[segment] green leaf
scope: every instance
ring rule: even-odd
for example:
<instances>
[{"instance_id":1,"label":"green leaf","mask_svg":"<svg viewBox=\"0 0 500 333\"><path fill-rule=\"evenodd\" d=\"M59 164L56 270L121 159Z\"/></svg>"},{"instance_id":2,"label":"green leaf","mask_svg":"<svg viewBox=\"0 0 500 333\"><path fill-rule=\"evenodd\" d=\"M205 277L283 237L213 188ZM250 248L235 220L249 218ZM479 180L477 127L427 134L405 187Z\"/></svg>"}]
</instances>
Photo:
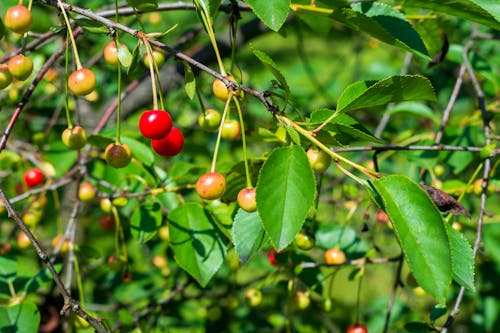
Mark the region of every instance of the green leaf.
<instances>
[{"instance_id":1,"label":"green leaf","mask_svg":"<svg viewBox=\"0 0 500 333\"><path fill-rule=\"evenodd\" d=\"M104 150L108 145L115 142L113 139L99 135L89 135L87 139L87 143L91 144L93 146L100 148Z\"/></svg>"},{"instance_id":2,"label":"green leaf","mask_svg":"<svg viewBox=\"0 0 500 333\"><path fill-rule=\"evenodd\" d=\"M186 93L190 99L193 99L195 95L196 91L196 82L194 74L191 67L187 62L183 62L184 66L185 74L185 89Z\"/></svg>"},{"instance_id":3,"label":"green leaf","mask_svg":"<svg viewBox=\"0 0 500 333\"><path fill-rule=\"evenodd\" d=\"M16 260L13 258L9 256L0 256L0 281L9 282L13 282L16 278L18 269L18 265Z\"/></svg>"},{"instance_id":4,"label":"green leaf","mask_svg":"<svg viewBox=\"0 0 500 333\"><path fill-rule=\"evenodd\" d=\"M316 245L325 249L333 248L337 246L344 251L347 257L352 260L363 257L368 250L368 246L366 244L359 236L355 230L347 226L336 224L322 224L315 233Z\"/></svg>"},{"instance_id":5,"label":"green leaf","mask_svg":"<svg viewBox=\"0 0 500 333\"><path fill-rule=\"evenodd\" d=\"M463 234L456 230L449 224L445 222L446 229L450 242L450 246L452 258L453 272L453 279L462 286L472 291L475 291L474 278L474 258L473 251L470 244Z\"/></svg>"},{"instance_id":6,"label":"green leaf","mask_svg":"<svg viewBox=\"0 0 500 333\"><path fill-rule=\"evenodd\" d=\"M375 2L352 3L352 8L342 8L333 11L330 17L335 20L339 21L356 30L362 31L386 43L414 53L429 60L430 58L422 40L417 32L402 13L390 6Z\"/></svg>"},{"instance_id":7,"label":"green leaf","mask_svg":"<svg viewBox=\"0 0 500 333\"><path fill-rule=\"evenodd\" d=\"M316 189L315 177L308 161L305 151L299 146L276 148L270 155L262 167L257 185L256 194L257 205L263 226L275 248L279 251L292 242L295 236L302 226L314 200Z\"/></svg>"},{"instance_id":8,"label":"green leaf","mask_svg":"<svg viewBox=\"0 0 500 333\"><path fill-rule=\"evenodd\" d=\"M127 74L129 74L134 71L138 64L140 60L140 43L137 43L132 52L131 61L131 62L127 69Z\"/></svg>"},{"instance_id":9,"label":"green leaf","mask_svg":"<svg viewBox=\"0 0 500 333\"><path fill-rule=\"evenodd\" d=\"M44 268L37 274L30 279L26 284L24 288L27 294L28 293L33 293L37 291L42 285L49 282L53 280L53 278L48 268ZM63 264L55 264L54 267L57 273L60 273L62 270Z\"/></svg>"},{"instance_id":10,"label":"green leaf","mask_svg":"<svg viewBox=\"0 0 500 333\"><path fill-rule=\"evenodd\" d=\"M150 11L156 9L158 6L157 0L127 0L127 2L130 6L135 8L140 11Z\"/></svg>"},{"instance_id":11,"label":"green leaf","mask_svg":"<svg viewBox=\"0 0 500 333\"><path fill-rule=\"evenodd\" d=\"M259 19L263 21L265 25L269 27L271 30L278 31L284 23L288 15L290 0L275 0L271 1L265 0L245 0L245 1Z\"/></svg>"},{"instance_id":12,"label":"green leaf","mask_svg":"<svg viewBox=\"0 0 500 333\"><path fill-rule=\"evenodd\" d=\"M352 84L345 88L338 100L337 107L337 112L344 112L356 109L384 105L392 102L396 102L416 100L424 100L435 101L436 99L433 87L428 79L419 75L397 75L378 81L359 81Z\"/></svg>"},{"instance_id":13,"label":"green leaf","mask_svg":"<svg viewBox=\"0 0 500 333\"><path fill-rule=\"evenodd\" d=\"M217 226L222 233L230 240L232 239L231 232L233 221L233 215L235 208L236 203L230 204L226 204L221 202L217 200L215 200L208 204L205 208L212 218L213 221Z\"/></svg>"},{"instance_id":14,"label":"green leaf","mask_svg":"<svg viewBox=\"0 0 500 333\"><path fill-rule=\"evenodd\" d=\"M129 50L127 46L123 44L120 44L117 49L117 54L120 64L127 68L132 64L133 57Z\"/></svg>"},{"instance_id":15,"label":"green leaf","mask_svg":"<svg viewBox=\"0 0 500 333\"><path fill-rule=\"evenodd\" d=\"M440 303L444 302L451 282L452 274L452 258L450 248L450 244L442 216L426 192L417 184L404 175L389 175L372 182L383 202L383 208L388 215L393 225L396 235L407 260L409 266L419 285L428 293L437 299Z\"/></svg>"},{"instance_id":16,"label":"green leaf","mask_svg":"<svg viewBox=\"0 0 500 333\"><path fill-rule=\"evenodd\" d=\"M435 112L428 106L423 103L419 102L408 101L406 102L402 102L387 110L386 112L391 115L402 114L405 116L408 115L413 115L419 117L432 119L432 120L436 121L437 119Z\"/></svg>"},{"instance_id":17,"label":"green leaf","mask_svg":"<svg viewBox=\"0 0 500 333\"><path fill-rule=\"evenodd\" d=\"M435 306L434 307L431 311L430 316L430 321L433 322L435 321L447 313L447 308L444 306L439 304Z\"/></svg>"},{"instance_id":18,"label":"green leaf","mask_svg":"<svg viewBox=\"0 0 500 333\"><path fill-rule=\"evenodd\" d=\"M85 30L94 33L105 34L109 33L109 29L105 26L100 23L93 20L82 18L78 18L80 19L75 19L76 24L83 28Z\"/></svg>"},{"instance_id":19,"label":"green leaf","mask_svg":"<svg viewBox=\"0 0 500 333\"><path fill-rule=\"evenodd\" d=\"M260 250L265 238L265 233L262 227L262 223L258 213L256 212L249 213L241 209L239 209L234 219L232 233L233 242L235 246L236 252L242 264L244 264L256 253Z\"/></svg>"},{"instance_id":20,"label":"green leaf","mask_svg":"<svg viewBox=\"0 0 500 333\"><path fill-rule=\"evenodd\" d=\"M150 147L147 146L141 142L137 140L133 139L129 137L121 136L121 142L128 145L130 148L134 157L145 165L149 166L153 165L154 161L155 161L155 157Z\"/></svg>"},{"instance_id":21,"label":"green leaf","mask_svg":"<svg viewBox=\"0 0 500 333\"><path fill-rule=\"evenodd\" d=\"M493 0L413 0L405 3L406 7L424 8L443 13L447 15L451 15L482 24L496 29L500 29L500 2Z\"/></svg>"},{"instance_id":22,"label":"green leaf","mask_svg":"<svg viewBox=\"0 0 500 333\"><path fill-rule=\"evenodd\" d=\"M2 20L0 17L0 39L2 39L5 33L5 28Z\"/></svg>"},{"instance_id":23,"label":"green leaf","mask_svg":"<svg viewBox=\"0 0 500 333\"><path fill-rule=\"evenodd\" d=\"M259 50L252 47L252 50L254 54L264 65L274 76L279 82L280 83L282 88L285 91L286 95L290 95L290 91L288 83L287 83L285 78L279 69L277 64L265 53Z\"/></svg>"},{"instance_id":24,"label":"green leaf","mask_svg":"<svg viewBox=\"0 0 500 333\"><path fill-rule=\"evenodd\" d=\"M40 314L36 305L26 301L21 303L6 307L0 306L0 332L5 333L15 333L19 332L28 333L38 333L40 322Z\"/></svg>"},{"instance_id":25,"label":"green leaf","mask_svg":"<svg viewBox=\"0 0 500 333\"><path fill-rule=\"evenodd\" d=\"M428 324L424 322L409 322L404 325L405 330L410 333L428 333L434 331L433 327L432 327Z\"/></svg>"},{"instance_id":26,"label":"green leaf","mask_svg":"<svg viewBox=\"0 0 500 333\"><path fill-rule=\"evenodd\" d=\"M133 211L130 222L130 230L133 237L138 240L142 243L145 243L156 235L157 231L161 225L162 220L162 216L161 205L157 202L149 202L147 203L142 203L137 209Z\"/></svg>"},{"instance_id":27,"label":"green leaf","mask_svg":"<svg viewBox=\"0 0 500 333\"><path fill-rule=\"evenodd\" d=\"M210 217L200 204L196 203L188 203L172 210L168 215L170 239L172 248L176 262L204 287L219 269L223 262L226 251L226 247L223 234L218 229Z\"/></svg>"},{"instance_id":28,"label":"green leaf","mask_svg":"<svg viewBox=\"0 0 500 333\"><path fill-rule=\"evenodd\" d=\"M496 263L497 266L500 267L500 242L497 241L500 239L500 222L496 221L490 223L486 223L483 228L483 239L486 252L487 256Z\"/></svg>"}]
</instances>

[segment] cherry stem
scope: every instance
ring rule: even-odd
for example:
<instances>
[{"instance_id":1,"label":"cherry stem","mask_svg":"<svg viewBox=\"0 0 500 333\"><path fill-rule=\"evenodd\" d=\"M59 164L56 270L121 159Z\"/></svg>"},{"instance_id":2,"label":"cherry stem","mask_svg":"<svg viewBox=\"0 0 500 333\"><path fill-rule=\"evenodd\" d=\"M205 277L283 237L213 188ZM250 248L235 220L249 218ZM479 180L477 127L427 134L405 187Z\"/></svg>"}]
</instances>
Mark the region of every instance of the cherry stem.
<instances>
[{"instance_id":1,"label":"cherry stem","mask_svg":"<svg viewBox=\"0 0 500 333\"><path fill-rule=\"evenodd\" d=\"M243 116L240 104L237 97L233 95L233 100L236 106L238 113L241 130L242 145L243 151L245 170L247 184L247 188L252 188L253 186L251 180L249 169L248 160L248 153L246 141L245 127L244 124Z\"/></svg>"},{"instance_id":2,"label":"cherry stem","mask_svg":"<svg viewBox=\"0 0 500 333\"><path fill-rule=\"evenodd\" d=\"M152 49L146 36L142 33L141 39L144 43L146 48L147 57L149 60L149 66L151 81L152 88L153 102L153 109L158 110L158 102L157 95L156 80L154 67L155 65Z\"/></svg>"},{"instance_id":3,"label":"cherry stem","mask_svg":"<svg viewBox=\"0 0 500 333\"><path fill-rule=\"evenodd\" d=\"M222 132L224 124L225 121L229 112L230 107L229 109L230 102L232 98L233 93L234 92L230 91L225 105L221 119L221 123L220 123L214 151L210 172L215 172L216 168L216 162L219 149L221 140Z\"/></svg>"},{"instance_id":4,"label":"cherry stem","mask_svg":"<svg viewBox=\"0 0 500 333\"><path fill-rule=\"evenodd\" d=\"M121 83L122 83L121 74L121 64L118 56L117 69L117 79L118 83L117 88L117 102L116 113L117 111L116 120L116 142L120 144L121 138L121 98L122 100L121 92L122 88ZM114 40L117 51L117 54L119 51L119 44L120 46L118 32L116 32ZM118 8L118 2L119 1L115 0L115 11L116 21L118 22L119 17Z\"/></svg>"},{"instance_id":5,"label":"cherry stem","mask_svg":"<svg viewBox=\"0 0 500 333\"><path fill-rule=\"evenodd\" d=\"M57 0L62 14L64 18L66 26L68 30L71 43L74 55L77 68L77 70L83 68L79 57L75 39L74 38L73 33L70 22L63 5L60 0Z\"/></svg>"},{"instance_id":6,"label":"cherry stem","mask_svg":"<svg viewBox=\"0 0 500 333\"><path fill-rule=\"evenodd\" d=\"M65 50L65 68L66 74L65 72L66 77L65 84L65 108L68 127L71 128L73 127L73 123L72 123L70 114L69 105L69 88L68 84L69 66L69 46L68 39L69 31L67 31L66 45Z\"/></svg>"}]
</instances>

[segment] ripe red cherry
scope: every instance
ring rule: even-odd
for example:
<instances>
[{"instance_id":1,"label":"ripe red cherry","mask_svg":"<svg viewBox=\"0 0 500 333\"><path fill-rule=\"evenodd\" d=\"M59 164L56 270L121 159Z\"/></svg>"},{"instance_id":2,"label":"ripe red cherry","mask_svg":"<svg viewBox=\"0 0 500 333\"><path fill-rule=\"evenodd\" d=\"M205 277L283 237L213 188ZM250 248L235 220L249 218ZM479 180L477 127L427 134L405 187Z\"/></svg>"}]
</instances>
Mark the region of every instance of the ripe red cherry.
<instances>
[{"instance_id":1,"label":"ripe red cherry","mask_svg":"<svg viewBox=\"0 0 500 333\"><path fill-rule=\"evenodd\" d=\"M30 30L32 23L32 17L31 13L27 7L21 5L17 5L9 8L6 12L4 16L4 25L10 30L19 34L23 34Z\"/></svg>"},{"instance_id":2,"label":"ripe red cherry","mask_svg":"<svg viewBox=\"0 0 500 333\"><path fill-rule=\"evenodd\" d=\"M156 153L162 156L174 156L178 154L182 151L184 144L184 138L182 133L177 127L172 127L170 133L165 137L161 139L157 140L152 140L151 144Z\"/></svg>"},{"instance_id":3,"label":"ripe red cherry","mask_svg":"<svg viewBox=\"0 0 500 333\"><path fill-rule=\"evenodd\" d=\"M24 174L24 181L28 188L32 188L37 186L41 184L44 180L45 179L44 175L40 169L36 168L34 168L27 170Z\"/></svg>"},{"instance_id":4,"label":"ripe red cherry","mask_svg":"<svg viewBox=\"0 0 500 333\"><path fill-rule=\"evenodd\" d=\"M347 333L368 333L368 331L365 325L361 324L353 324L349 326L347 330Z\"/></svg>"},{"instance_id":5,"label":"ripe red cherry","mask_svg":"<svg viewBox=\"0 0 500 333\"><path fill-rule=\"evenodd\" d=\"M81 68L71 73L68 79L68 86L72 93L78 96L82 96L90 94L95 89L96 85L96 78L94 73L89 69L85 68Z\"/></svg>"},{"instance_id":6,"label":"ripe red cherry","mask_svg":"<svg viewBox=\"0 0 500 333\"><path fill-rule=\"evenodd\" d=\"M267 254L268 261L271 265L276 266L278 266L280 264L276 257L277 253L274 249L271 249Z\"/></svg>"},{"instance_id":7,"label":"ripe red cherry","mask_svg":"<svg viewBox=\"0 0 500 333\"><path fill-rule=\"evenodd\" d=\"M31 74L33 70L33 63L31 59L21 54L20 54L11 58L8 62L8 66L9 70L13 77L18 80L23 81L28 78Z\"/></svg>"},{"instance_id":8,"label":"ripe red cherry","mask_svg":"<svg viewBox=\"0 0 500 333\"><path fill-rule=\"evenodd\" d=\"M239 191L237 198L238 205L244 210L248 212L253 212L257 210L256 197L256 188L246 188Z\"/></svg>"},{"instance_id":9,"label":"ripe red cherry","mask_svg":"<svg viewBox=\"0 0 500 333\"><path fill-rule=\"evenodd\" d=\"M140 118L139 123L139 128L142 135L147 138L157 140L165 138L170 132L172 128L172 121L171 117L168 112L161 110L148 110L143 112Z\"/></svg>"},{"instance_id":10,"label":"ripe red cherry","mask_svg":"<svg viewBox=\"0 0 500 333\"><path fill-rule=\"evenodd\" d=\"M215 172L211 172L203 175L199 178L196 184L196 191L201 198L207 200L212 200L217 199L225 192L226 182L224 177L222 174Z\"/></svg>"},{"instance_id":11,"label":"ripe red cherry","mask_svg":"<svg viewBox=\"0 0 500 333\"><path fill-rule=\"evenodd\" d=\"M12 76L6 64L0 64L0 89L3 89L7 87L12 81Z\"/></svg>"}]
</instances>

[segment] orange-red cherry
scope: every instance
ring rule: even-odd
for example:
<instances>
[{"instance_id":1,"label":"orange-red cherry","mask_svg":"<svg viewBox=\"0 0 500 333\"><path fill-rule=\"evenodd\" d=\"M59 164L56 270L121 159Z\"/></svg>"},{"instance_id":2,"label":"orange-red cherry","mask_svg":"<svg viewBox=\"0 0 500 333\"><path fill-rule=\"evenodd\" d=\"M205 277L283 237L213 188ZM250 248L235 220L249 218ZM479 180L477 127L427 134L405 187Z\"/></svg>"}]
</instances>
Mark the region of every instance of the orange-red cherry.
<instances>
[{"instance_id":1,"label":"orange-red cherry","mask_svg":"<svg viewBox=\"0 0 500 333\"><path fill-rule=\"evenodd\" d=\"M68 86L72 93L78 96L82 96L90 94L95 89L96 85L96 78L94 73L89 69L85 68L81 68L71 73L68 79Z\"/></svg>"},{"instance_id":2,"label":"orange-red cherry","mask_svg":"<svg viewBox=\"0 0 500 333\"><path fill-rule=\"evenodd\" d=\"M32 15L28 8L22 5L17 5L9 8L6 12L4 16L4 23L5 27L12 31L20 34L24 34L30 30L32 23Z\"/></svg>"},{"instance_id":3,"label":"orange-red cherry","mask_svg":"<svg viewBox=\"0 0 500 333\"><path fill-rule=\"evenodd\" d=\"M19 54L9 59L8 63L8 67L10 72L12 76L18 80L23 81L27 79L31 74L33 70L33 63L31 59L21 54Z\"/></svg>"},{"instance_id":4,"label":"orange-red cherry","mask_svg":"<svg viewBox=\"0 0 500 333\"><path fill-rule=\"evenodd\" d=\"M225 190L226 186L226 182L225 178L222 174L215 172L211 172L203 175L199 178L196 184L196 191L201 198L207 200L212 200L217 199L222 196Z\"/></svg>"}]
</instances>

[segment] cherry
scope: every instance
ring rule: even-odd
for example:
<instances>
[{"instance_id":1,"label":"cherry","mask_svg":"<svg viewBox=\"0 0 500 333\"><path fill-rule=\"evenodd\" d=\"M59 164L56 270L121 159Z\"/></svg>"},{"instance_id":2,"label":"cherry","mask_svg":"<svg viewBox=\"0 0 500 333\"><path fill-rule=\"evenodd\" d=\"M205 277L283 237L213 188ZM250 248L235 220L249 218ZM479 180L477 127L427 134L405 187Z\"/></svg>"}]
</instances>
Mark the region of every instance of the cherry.
<instances>
[{"instance_id":1,"label":"cherry","mask_svg":"<svg viewBox=\"0 0 500 333\"><path fill-rule=\"evenodd\" d=\"M170 115L168 112L161 110L148 110L143 112L140 118L139 123L139 129L142 135L147 138L152 139L158 140L166 137L170 132L172 128L172 120Z\"/></svg>"},{"instance_id":2,"label":"cherry","mask_svg":"<svg viewBox=\"0 0 500 333\"><path fill-rule=\"evenodd\" d=\"M112 143L107 146L104 153L106 162L111 166L115 168L122 168L127 166L130 162L132 157L132 153L128 145L119 143Z\"/></svg>"},{"instance_id":3,"label":"cherry","mask_svg":"<svg viewBox=\"0 0 500 333\"><path fill-rule=\"evenodd\" d=\"M94 73L89 69L85 68L81 68L71 73L68 79L68 86L72 93L78 96L82 96L90 94L95 89L96 85L96 78Z\"/></svg>"},{"instance_id":4,"label":"cherry","mask_svg":"<svg viewBox=\"0 0 500 333\"><path fill-rule=\"evenodd\" d=\"M341 250L337 248L330 248L324 252L324 260L327 265L338 265L342 264L346 262L346 258L345 253Z\"/></svg>"},{"instance_id":5,"label":"cherry","mask_svg":"<svg viewBox=\"0 0 500 333\"><path fill-rule=\"evenodd\" d=\"M154 62L157 66L158 68L162 66L164 64L165 60L165 56L162 51L157 50L153 50L152 54ZM149 68L150 64L150 59L147 53L144 56L143 61L144 65Z\"/></svg>"},{"instance_id":6,"label":"cherry","mask_svg":"<svg viewBox=\"0 0 500 333\"><path fill-rule=\"evenodd\" d=\"M28 188L32 188L37 186L41 184L44 181L45 177L41 170L37 168L33 168L28 170L24 173L24 181Z\"/></svg>"},{"instance_id":7,"label":"cherry","mask_svg":"<svg viewBox=\"0 0 500 333\"><path fill-rule=\"evenodd\" d=\"M31 74L33 70L33 63L31 59L21 54L20 54L11 58L8 62L8 67L10 72L12 76L18 80L23 81L28 78Z\"/></svg>"},{"instance_id":8,"label":"cherry","mask_svg":"<svg viewBox=\"0 0 500 333\"><path fill-rule=\"evenodd\" d=\"M217 130L220 125L221 120L221 116L219 112L214 109L207 109L204 113L200 113L198 117L198 123L201 128L206 131L213 131Z\"/></svg>"},{"instance_id":9,"label":"cherry","mask_svg":"<svg viewBox=\"0 0 500 333\"><path fill-rule=\"evenodd\" d=\"M215 79L213 82L212 88L214 95L216 98L225 102L228 99L229 95L229 91L227 86L219 79ZM225 78L231 80L231 81L235 81L234 77L230 76L225 76Z\"/></svg>"},{"instance_id":10,"label":"cherry","mask_svg":"<svg viewBox=\"0 0 500 333\"><path fill-rule=\"evenodd\" d=\"M174 156L178 154L182 151L184 144L184 138L182 133L177 127L172 127L170 133L165 137L161 139L157 140L152 140L151 144L156 153L162 156Z\"/></svg>"},{"instance_id":11,"label":"cherry","mask_svg":"<svg viewBox=\"0 0 500 333\"><path fill-rule=\"evenodd\" d=\"M0 64L0 89L3 89L10 85L10 84L12 81L12 76L8 68L8 65L4 64Z\"/></svg>"},{"instance_id":12,"label":"cherry","mask_svg":"<svg viewBox=\"0 0 500 333\"><path fill-rule=\"evenodd\" d=\"M260 290L254 288L250 288L245 291L244 296L245 300L251 308L252 307L256 307L261 304L262 300L262 294Z\"/></svg>"},{"instance_id":13,"label":"cherry","mask_svg":"<svg viewBox=\"0 0 500 333\"><path fill-rule=\"evenodd\" d=\"M322 172L326 171L331 163L332 159L328 154L321 150L317 149L311 147L311 148L308 149L307 154L308 159L311 166L313 170L318 172Z\"/></svg>"},{"instance_id":14,"label":"cherry","mask_svg":"<svg viewBox=\"0 0 500 333\"><path fill-rule=\"evenodd\" d=\"M365 325L361 324L352 324L348 327L347 332L348 333L368 333L367 327Z\"/></svg>"},{"instance_id":15,"label":"cherry","mask_svg":"<svg viewBox=\"0 0 500 333\"><path fill-rule=\"evenodd\" d=\"M221 135L223 139L228 140L237 140L240 136L241 132L241 128L240 123L236 120L226 120L223 125L222 129L222 133Z\"/></svg>"},{"instance_id":16,"label":"cherry","mask_svg":"<svg viewBox=\"0 0 500 333\"><path fill-rule=\"evenodd\" d=\"M256 197L256 188L246 188L239 191L237 198L238 205L244 210L248 212L253 212L257 210Z\"/></svg>"},{"instance_id":17,"label":"cherry","mask_svg":"<svg viewBox=\"0 0 500 333\"><path fill-rule=\"evenodd\" d=\"M100 201L100 207L102 211L106 213L110 213L112 211L112 207L113 205L110 199L108 198L102 198Z\"/></svg>"},{"instance_id":18,"label":"cherry","mask_svg":"<svg viewBox=\"0 0 500 333\"><path fill-rule=\"evenodd\" d=\"M90 183L85 181L80 184L78 193L78 197L80 201L87 202L91 201L95 198L96 192L94 188Z\"/></svg>"},{"instance_id":19,"label":"cherry","mask_svg":"<svg viewBox=\"0 0 500 333\"><path fill-rule=\"evenodd\" d=\"M17 244L19 248L24 249L30 246L31 244L31 242L27 235L23 232L20 232L17 237Z\"/></svg>"},{"instance_id":20,"label":"cherry","mask_svg":"<svg viewBox=\"0 0 500 333\"><path fill-rule=\"evenodd\" d=\"M4 25L10 30L19 34L23 34L29 31L31 27L32 23L32 17L31 13L28 8L22 5L17 5L9 8L6 12L4 16Z\"/></svg>"},{"instance_id":21,"label":"cherry","mask_svg":"<svg viewBox=\"0 0 500 333\"><path fill-rule=\"evenodd\" d=\"M276 257L277 253L274 249L271 249L267 254L268 261L271 265L276 266L278 266L280 264Z\"/></svg>"},{"instance_id":22,"label":"cherry","mask_svg":"<svg viewBox=\"0 0 500 333\"><path fill-rule=\"evenodd\" d=\"M210 200L217 199L224 193L226 185L225 177L221 174L216 172L211 172L203 175L199 178L196 184L196 191L201 198L206 200Z\"/></svg>"},{"instance_id":23,"label":"cherry","mask_svg":"<svg viewBox=\"0 0 500 333\"><path fill-rule=\"evenodd\" d=\"M314 238L305 232L301 231L295 237L295 242L298 248L306 251L311 249L315 246L315 242Z\"/></svg>"},{"instance_id":24,"label":"cherry","mask_svg":"<svg viewBox=\"0 0 500 333\"><path fill-rule=\"evenodd\" d=\"M118 50L117 46L115 41L111 41L106 44L106 45L103 52L104 59L106 63L110 65L115 66L119 63ZM125 45L121 44L120 43L119 47L126 47Z\"/></svg>"},{"instance_id":25,"label":"cherry","mask_svg":"<svg viewBox=\"0 0 500 333\"><path fill-rule=\"evenodd\" d=\"M84 147L87 141L87 137L86 132L83 127L79 126L70 127L65 129L62 134L61 138L64 145L73 150L78 150Z\"/></svg>"},{"instance_id":26,"label":"cherry","mask_svg":"<svg viewBox=\"0 0 500 333\"><path fill-rule=\"evenodd\" d=\"M292 300L295 305L298 309L303 310L308 308L310 304L310 298L308 294L304 292L300 291L296 292L295 292L292 298Z\"/></svg>"},{"instance_id":27,"label":"cherry","mask_svg":"<svg viewBox=\"0 0 500 333\"><path fill-rule=\"evenodd\" d=\"M101 216L100 216L98 220L98 222L100 226L103 230L109 230L113 228L115 224L115 221L112 215L109 215L105 214Z\"/></svg>"},{"instance_id":28,"label":"cherry","mask_svg":"<svg viewBox=\"0 0 500 333\"><path fill-rule=\"evenodd\" d=\"M64 253L68 252L69 249L71 244L69 240L64 239L64 236L62 235L58 235L53 238L52 243L53 248L56 249L59 247L60 247L60 253L64 254Z\"/></svg>"},{"instance_id":29,"label":"cherry","mask_svg":"<svg viewBox=\"0 0 500 333\"><path fill-rule=\"evenodd\" d=\"M107 262L110 267L113 271L118 272L122 271L125 266L125 260L122 259L122 258L115 255L110 255L112 256L108 257Z\"/></svg>"}]
</instances>

